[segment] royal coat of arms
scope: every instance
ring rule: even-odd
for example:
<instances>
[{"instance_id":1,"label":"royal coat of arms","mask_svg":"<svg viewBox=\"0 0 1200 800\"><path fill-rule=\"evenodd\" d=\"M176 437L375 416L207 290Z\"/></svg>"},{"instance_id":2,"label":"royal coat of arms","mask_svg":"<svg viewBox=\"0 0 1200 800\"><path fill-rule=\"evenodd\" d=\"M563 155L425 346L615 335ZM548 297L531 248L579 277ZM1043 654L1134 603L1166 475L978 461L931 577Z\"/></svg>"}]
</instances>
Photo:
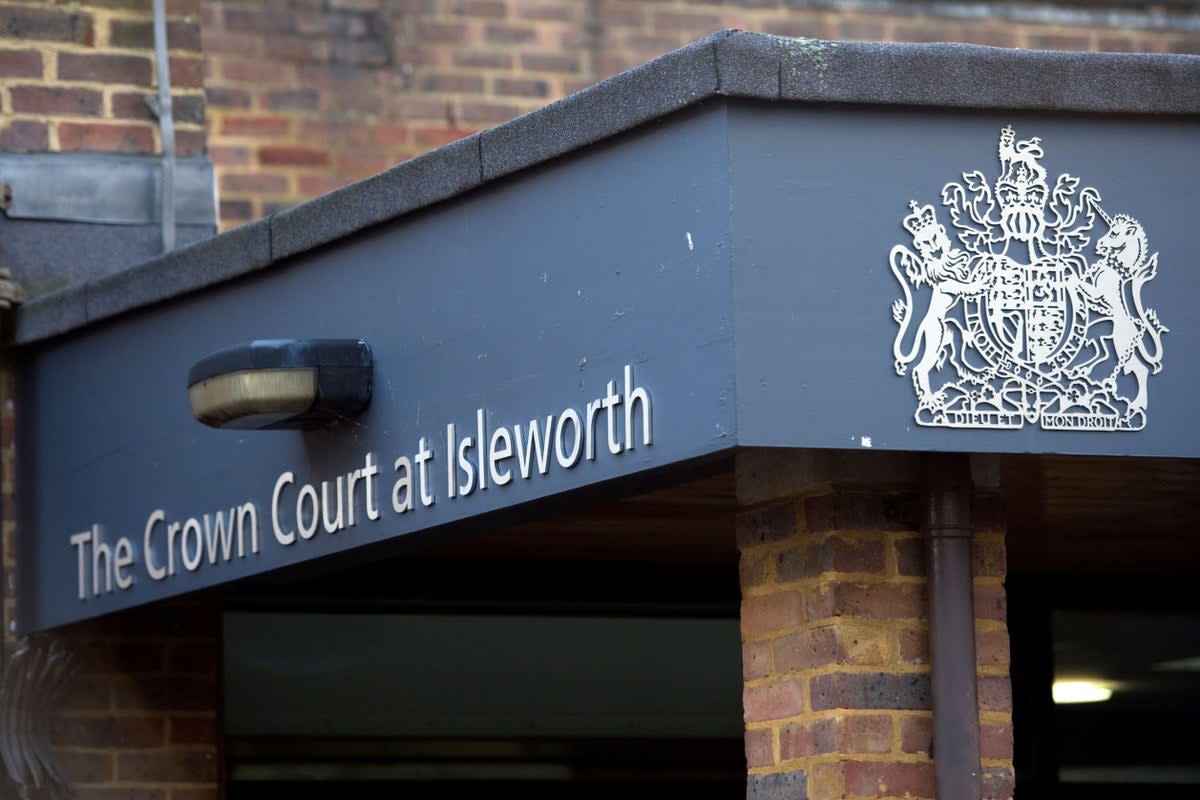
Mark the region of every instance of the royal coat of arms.
<instances>
[{"instance_id":1,"label":"royal coat of arms","mask_svg":"<svg viewBox=\"0 0 1200 800\"><path fill-rule=\"evenodd\" d=\"M932 204L909 203L911 212L902 222L913 243L893 246L889 263L905 295L892 304L893 319L900 325L893 348L897 375L910 374L917 401L915 420L919 425L959 428L1020 428L1027 424L1058 430L1139 430L1146 426L1149 376L1161 370L1165 328L1142 300L1143 286L1157 274L1157 253L1150 253L1145 228L1130 215L1106 213L1097 190L1064 173L1050 186L1041 162L1043 151L1039 138L1017 141L1012 127L1004 127L999 138L1000 174L992 184L979 170L962 174L963 181L945 184L941 199L960 247L955 245Z\"/></svg>"}]
</instances>

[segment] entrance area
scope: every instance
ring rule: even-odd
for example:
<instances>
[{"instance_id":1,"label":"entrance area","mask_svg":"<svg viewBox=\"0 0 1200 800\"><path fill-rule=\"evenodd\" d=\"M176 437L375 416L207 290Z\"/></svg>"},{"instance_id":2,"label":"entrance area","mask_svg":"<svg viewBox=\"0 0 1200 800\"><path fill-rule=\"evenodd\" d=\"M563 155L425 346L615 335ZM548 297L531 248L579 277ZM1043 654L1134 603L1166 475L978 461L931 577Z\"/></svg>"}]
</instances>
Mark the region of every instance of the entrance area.
<instances>
[{"instance_id":1,"label":"entrance area","mask_svg":"<svg viewBox=\"0 0 1200 800\"><path fill-rule=\"evenodd\" d=\"M1192 460L1011 456L1005 463L1005 492L1008 499L1008 621L1010 640L1017 800L1101 800L1132 797L1189 798L1200 796L1200 757L1188 732L1200 725L1200 604L1195 588L1200 571L1196 533L1200 520L1200 462Z\"/></svg>"},{"instance_id":2,"label":"entrance area","mask_svg":"<svg viewBox=\"0 0 1200 800\"><path fill-rule=\"evenodd\" d=\"M664 792L702 798L739 796L745 792L739 592L731 486L725 478L606 503L474 535L323 577L258 583L229 598L223 621L223 675L226 787L230 798L435 796L448 788L538 798L662 797Z\"/></svg>"},{"instance_id":3,"label":"entrance area","mask_svg":"<svg viewBox=\"0 0 1200 800\"><path fill-rule=\"evenodd\" d=\"M589 797L638 794L637 786L668 783L700 789L745 785L740 698L740 649L737 619L544 615L232 613L225 618L226 732L231 741L230 797L261 797L263 791L328 795L333 786L353 787L353 796L425 787L519 785L523 796Z\"/></svg>"}]
</instances>

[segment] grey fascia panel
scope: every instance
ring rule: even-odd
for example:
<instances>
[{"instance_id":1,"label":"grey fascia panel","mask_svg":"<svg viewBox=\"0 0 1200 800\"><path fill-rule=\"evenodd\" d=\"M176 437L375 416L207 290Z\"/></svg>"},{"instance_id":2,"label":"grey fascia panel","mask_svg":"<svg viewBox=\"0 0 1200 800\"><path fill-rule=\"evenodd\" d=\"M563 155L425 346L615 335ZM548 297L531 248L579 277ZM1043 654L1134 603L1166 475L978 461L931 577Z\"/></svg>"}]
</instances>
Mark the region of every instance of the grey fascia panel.
<instances>
[{"instance_id":1,"label":"grey fascia panel","mask_svg":"<svg viewBox=\"0 0 1200 800\"><path fill-rule=\"evenodd\" d=\"M373 177L306 202L284 212L134 268L131 276L107 278L64 291L94 294L85 323L232 278L476 188L489 181L541 163L715 97L814 103L896 105L946 109L1002 109L1200 116L1200 56L1181 55L1084 53L1020 50L949 43L921 44L838 42L724 30L484 132L430 152ZM17 308L17 344L64 332L67 318L58 311L68 302L62 292ZM132 292L118 301L118 291ZM45 313L56 322L38 320Z\"/></svg>"}]
</instances>

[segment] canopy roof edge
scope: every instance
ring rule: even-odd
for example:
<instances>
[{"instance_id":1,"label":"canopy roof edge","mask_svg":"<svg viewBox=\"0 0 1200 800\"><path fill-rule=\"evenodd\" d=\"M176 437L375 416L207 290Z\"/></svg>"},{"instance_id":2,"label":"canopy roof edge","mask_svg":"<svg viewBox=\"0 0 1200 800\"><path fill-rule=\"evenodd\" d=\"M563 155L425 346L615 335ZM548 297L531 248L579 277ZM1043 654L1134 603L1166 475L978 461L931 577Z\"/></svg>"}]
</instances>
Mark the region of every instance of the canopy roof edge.
<instances>
[{"instance_id":1,"label":"canopy roof edge","mask_svg":"<svg viewBox=\"0 0 1200 800\"><path fill-rule=\"evenodd\" d=\"M790 38L726 29L496 127L465 138L287 210L116 273L94 279L31 300L17 309L12 344L30 344L253 272L376 225L450 199L495 180L548 161L715 97L804 103L897 106L974 110L999 110L1179 116L1200 116L1200 56L1181 55L1029 51L951 43L916 44L848 42Z\"/></svg>"}]
</instances>

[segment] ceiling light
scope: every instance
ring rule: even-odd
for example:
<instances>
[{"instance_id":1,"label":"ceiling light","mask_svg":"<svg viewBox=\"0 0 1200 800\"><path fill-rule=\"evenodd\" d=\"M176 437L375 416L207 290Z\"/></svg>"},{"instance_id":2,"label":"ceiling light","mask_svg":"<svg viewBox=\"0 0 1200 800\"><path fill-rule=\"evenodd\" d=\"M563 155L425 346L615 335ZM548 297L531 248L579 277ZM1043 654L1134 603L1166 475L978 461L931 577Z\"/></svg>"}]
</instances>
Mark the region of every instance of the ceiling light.
<instances>
[{"instance_id":1,"label":"ceiling light","mask_svg":"<svg viewBox=\"0 0 1200 800\"><path fill-rule=\"evenodd\" d=\"M1066 680L1064 681L1054 681L1052 688L1053 703L1060 704L1102 702L1110 699L1114 690L1109 686L1098 682L1085 680Z\"/></svg>"},{"instance_id":2,"label":"ceiling light","mask_svg":"<svg viewBox=\"0 0 1200 800\"><path fill-rule=\"evenodd\" d=\"M1195 656L1191 657L1181 658L1156 663L1151 668L1156 671L1191 672L1200 672L1200 656Z\"/></svg>"}]
</instances>

